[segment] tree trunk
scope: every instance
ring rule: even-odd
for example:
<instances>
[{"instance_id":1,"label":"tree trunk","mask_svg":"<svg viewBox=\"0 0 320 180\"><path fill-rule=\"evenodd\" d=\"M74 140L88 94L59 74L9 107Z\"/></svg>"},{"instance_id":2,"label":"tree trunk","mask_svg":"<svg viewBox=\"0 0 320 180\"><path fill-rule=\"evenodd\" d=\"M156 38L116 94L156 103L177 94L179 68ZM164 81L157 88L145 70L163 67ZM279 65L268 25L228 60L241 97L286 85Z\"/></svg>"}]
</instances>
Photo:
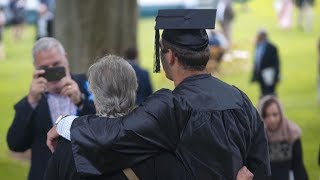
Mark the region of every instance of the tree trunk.
<instances>
[{"instance_id":1,"label":"tree trunk","mask_svg":"<svg viewBox=\"0 0 320 180\"><path fill-rule=\"evenodd\" d=\"M55 33L56 38L63 44L66 50L70 64L71 71L75 73L85 73L90 65L94 62L97 56L101 56L102 51L122 56L126 48L136 46L136 39L138 11L136 0L70 0L64 1L58 0L56 6Z\"/></svg>"}]
</instances>

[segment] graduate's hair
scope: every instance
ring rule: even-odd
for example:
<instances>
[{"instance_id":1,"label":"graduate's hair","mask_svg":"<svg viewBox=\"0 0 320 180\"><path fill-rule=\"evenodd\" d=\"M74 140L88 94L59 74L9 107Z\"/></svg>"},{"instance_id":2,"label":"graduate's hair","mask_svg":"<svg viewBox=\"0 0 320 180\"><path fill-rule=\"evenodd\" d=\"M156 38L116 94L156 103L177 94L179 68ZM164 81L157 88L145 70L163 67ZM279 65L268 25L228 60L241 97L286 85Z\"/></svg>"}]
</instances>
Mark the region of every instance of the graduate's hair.
<instances>
[{"instance_id":1,"label":"graduate's hair","mask_svg":"<svg viewBox=\"0 0 320 180\"><path fill-rule=\"evenodd\" d=\"M127 61L120 57L112 55L108 55L98 59L88 70L89 89L94 97L94 101L98 115L102 116L113 117L119 117L125 115L133 109L135 104L136 92L138 86L137 79L135 72L131 65Z\"/></svg>"},{"instance_id":2,"label":"graduate's hair","mask_svg":"<svg viewBox=\"0 0 320 180\"><path fill-rule=\"evenodd\" d=\"M41 38L35 42L35 43L32 50L33 61L35 61L35 55L40 52L46 51L53 48L57 48L62 55L66 55L65 50L61 43L56 39L51 37L43 37L45 38Z\"/></svg>"},{"instance_id":3,"label":"graduate's hair","mask_svg":"<svg viewBox=\"0 0 320 180\"><path fill-rule=\"evenodd\" d=\"M171 49L175 55L178 59L178 60L182 65L185 69L192 70L201 71L205 69L208 61L210 57L210 52L209 47L206 47L204 50L198 51L189 50L184 48L179 47L168 42L164 39L162 39L162 43L163 47L162 49L166 51L166 50Z\"/></svg>"}]
</instances>

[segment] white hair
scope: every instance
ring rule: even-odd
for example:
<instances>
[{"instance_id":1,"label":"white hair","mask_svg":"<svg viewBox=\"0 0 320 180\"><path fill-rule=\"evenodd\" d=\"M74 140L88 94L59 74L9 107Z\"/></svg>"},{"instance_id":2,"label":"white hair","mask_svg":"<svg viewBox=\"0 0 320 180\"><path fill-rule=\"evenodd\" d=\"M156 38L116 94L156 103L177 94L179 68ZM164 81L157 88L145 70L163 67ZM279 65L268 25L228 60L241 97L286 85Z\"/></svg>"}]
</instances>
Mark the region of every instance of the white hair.
<instances>
[{"instance_id":1,"label":"white hair","mask_svg":"<svg viewBox=\"0 0 320 180\"><path fill-rule=\"evenodd\" d=\"M53 48L57 48L62 55L63 55L65 54L65 50L61 43L56 39L55 38L47 37L43 37L45 38L40 38L40 39L36 41L33 47L32 53L33 59L34 62L35 60L35 55L40 52L45 51L46 51Z\"/></svg>"},{"instance_id":2,"label":"white hair","mask_svg":"<svg viewBox=\"0 0 320 180\"><path fill-rule=\"evenodd\" d=\"M127 61L120 57L112 55L108 55L101 58L88 69L89 89L93 95L98 115L102 116L115 117L119 117L124 115L131 111L134 107L135 103L136 91L138 86L137 79L134 69L132 67Z\"/></svg>"}]
</instances>

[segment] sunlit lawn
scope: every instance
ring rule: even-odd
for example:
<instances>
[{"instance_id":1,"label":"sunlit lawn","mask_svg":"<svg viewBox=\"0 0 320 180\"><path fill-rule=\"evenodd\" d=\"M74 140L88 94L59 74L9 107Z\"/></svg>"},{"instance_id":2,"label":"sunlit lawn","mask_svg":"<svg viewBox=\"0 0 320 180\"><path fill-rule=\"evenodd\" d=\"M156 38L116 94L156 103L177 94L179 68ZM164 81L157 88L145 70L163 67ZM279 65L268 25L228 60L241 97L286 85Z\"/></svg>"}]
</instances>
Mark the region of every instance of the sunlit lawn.
<instances>
[{"instance_id":1,"label":"sunlit lawn","mask_svg":"<svg viewBox=\"0 0 320 180\"><path fill-rule=\"evenodd\" d=\"M278 89L278 94L284 105L287 117L299 124L303 131L303 141L304 160L310 179L316 179L319 174L319 167L317 164L318 153L320 141L319 138L320 117L319 106L316 101L317 59L316 43L320 35L320 6L318 5L314 11L314 24L313 31L309 33L305 33L298 30L294 26L293 30L283 31L278 28L275 14L272 8L272 1L254 0L249 5L249 10L246 12L241 11L240 6L236 6L237 13L233 29L233 36L234 42L233 49L238 50L244 50L249 52L249 58L245 60L235 60L231 62L223 62L217 76L223 80L229 83L237 86L247 93L252 100L256 105L259 94L258 86L249 82L252 63L252 53L254 37L257 29L263 27L269 31L271 40L276 44L280 52L282 71L282 81ZM4 60L0 60L0 113L1 117L0 136L0 179L25 179L29 168L28 163L14 160L10 157L6 143L6 133L14 115L13 106L19 99L28 92L29 84L31 80L32 66L31 50L35 32L34 28L29 26L24 33L24 41L13 42L9 29L5 29L4 42L7 56ZM141 64L151 72L153 67L154 28L154 19L141 19L139 22L139 43ZM152 74L153 85L156 90L163 87L173 89L173 84L165 78L164 74ZM294 25L296 20L294 16Z\"/></svg>"}]
</instances>

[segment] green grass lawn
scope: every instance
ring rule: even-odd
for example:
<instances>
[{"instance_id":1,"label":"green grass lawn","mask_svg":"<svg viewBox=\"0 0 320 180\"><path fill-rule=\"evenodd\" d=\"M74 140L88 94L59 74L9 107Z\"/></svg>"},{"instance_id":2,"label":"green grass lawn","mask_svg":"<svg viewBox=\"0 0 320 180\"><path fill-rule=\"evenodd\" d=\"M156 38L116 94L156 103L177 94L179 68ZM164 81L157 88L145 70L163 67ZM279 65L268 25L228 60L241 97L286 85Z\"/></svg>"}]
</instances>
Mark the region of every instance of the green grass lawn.
<instances>
[{"instance_id":1,"label":"green grass lawn","mask_svg":"<svg viewBox=\"0 0 320 180\"><path fill-rule=\"evenodd\" d=\"M319 172L319 167L317 164L318 153L320 141L320 131L318 130L320 126L320 116L319 105L316 100L317 58L316 44L320 34L320 6L315 7L314 12L314 24L313 31L309 33L300 32L294 26L292 30L287 31L283 31L278 28L275 14L272 5L272 1L253 0L249 5L249 11L245 12L241 11L240 6L236 6L237 13L233 29L233 33L234 49L248 51L252 55L253 44L255 34L258 28L263 27L269 31L270 38L277 46L280 52L281 62L282 80L278 89L278 94L284 105L286 114L288 118L299 124L303 131L303 135L302 139L303 145L304 160L310 179L317 179ZM32 65L31 50L35 35L35 31L33 27L27 27L25 32L23 41L16 42L12 41L10 29L5 30L4 42L7 56L4 60L0 60L0 76L1 80L0 87L0 113L1 117L0 136L0 179L25 179L29 168L28 163L14 160L9 156L9 152L6 143L6 132L11 123L14 114L13 105L28 92L32 71ZM258 85L249 83L252 63L252 59L250 55L248 60L235 60L231 62L223 62L220 67L218 77L223 80L240 88L248 94L255 105L257 103L259 92ZM139 22L139 43L141 64L151 72L153 67L154 27L154 19L141 19ZM173 83L167 80L163 74L152 74L153 85L156 90L163 87L173 89Z\"/></svg>"}]
</instances>

